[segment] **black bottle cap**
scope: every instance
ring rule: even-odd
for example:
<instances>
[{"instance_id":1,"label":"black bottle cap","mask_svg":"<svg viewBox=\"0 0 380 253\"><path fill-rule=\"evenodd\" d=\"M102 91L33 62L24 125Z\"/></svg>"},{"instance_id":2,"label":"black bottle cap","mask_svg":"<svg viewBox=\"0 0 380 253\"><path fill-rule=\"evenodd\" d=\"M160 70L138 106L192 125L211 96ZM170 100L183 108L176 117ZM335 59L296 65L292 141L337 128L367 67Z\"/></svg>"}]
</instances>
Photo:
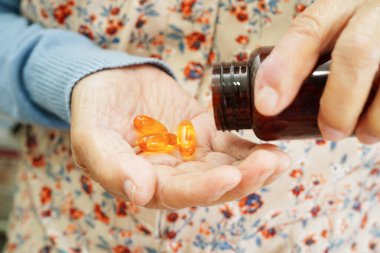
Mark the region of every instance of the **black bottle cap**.
<instances>
[{"instance_id":1,"label":"black bottle cap","mask_svg":"<svg viewBox=\"0 0 380 253\"><path fill-rule=\"evenodd\" d=\"M251 76L248 62L234 62L228 63L217 64L213 66L212 79L212 93L215 123L218 130L229 131L233 130L248 129L252 129L252 101L250 79Z\"/></svg>"}]
</instances>

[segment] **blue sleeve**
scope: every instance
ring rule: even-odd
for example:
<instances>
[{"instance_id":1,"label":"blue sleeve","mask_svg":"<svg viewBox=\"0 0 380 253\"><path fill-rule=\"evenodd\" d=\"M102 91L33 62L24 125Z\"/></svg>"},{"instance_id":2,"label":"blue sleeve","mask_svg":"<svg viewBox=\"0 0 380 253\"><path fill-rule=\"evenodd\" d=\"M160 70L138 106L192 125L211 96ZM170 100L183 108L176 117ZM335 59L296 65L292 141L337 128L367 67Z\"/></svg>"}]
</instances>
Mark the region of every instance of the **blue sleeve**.
<instances>
[{"instance_id":1,"label":"blue sleeve","mask_svg":"<svg viewBox=\"0 0 380 253\"><path fill-rule=\"evenodd\" d=\"M70 100L72 89L77 82L84 77L99 70L122 67L140 64L153 64L170 73L169 68L163 63L155 59L132 56L122 52L102 49L84 36L71 32L54 29L46 29L37 24L32 24L19 13L20 0L0 0L0 113L2 118L6 117L18 122L30 123L57 128L68 128L70 121Z\"/></svg>"}]
</instances>

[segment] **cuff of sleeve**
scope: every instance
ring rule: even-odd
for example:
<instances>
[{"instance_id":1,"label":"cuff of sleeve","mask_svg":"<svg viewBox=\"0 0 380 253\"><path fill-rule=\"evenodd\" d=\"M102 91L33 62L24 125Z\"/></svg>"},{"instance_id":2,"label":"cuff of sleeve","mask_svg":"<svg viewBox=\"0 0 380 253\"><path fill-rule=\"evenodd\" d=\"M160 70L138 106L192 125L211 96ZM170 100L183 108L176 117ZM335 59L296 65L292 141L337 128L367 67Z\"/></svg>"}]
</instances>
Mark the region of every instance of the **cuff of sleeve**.
<instances>
[{"instance_id":1,"label":"cuff of sleeve","mask_svg":"<svg viewBox=\"0 0 380 253\"><path fill-rule=\"evenodd\" d=\"M156 59L142 57L132 56L122 52L102 49L93 44L92 42L75 34L74 39L77 42L70 41L70 43L58 42L54 44L44 45L45 52L42 52L29 70L30 75L26 75L29 84L27 88L32 98L38 105L67 122L70 123L70 104L72 89L78 81L90 74L101 70L145 64L151 64L156 66L165 71L174 78L174 75L166 64Z\"/></svg>"}]
</instances>

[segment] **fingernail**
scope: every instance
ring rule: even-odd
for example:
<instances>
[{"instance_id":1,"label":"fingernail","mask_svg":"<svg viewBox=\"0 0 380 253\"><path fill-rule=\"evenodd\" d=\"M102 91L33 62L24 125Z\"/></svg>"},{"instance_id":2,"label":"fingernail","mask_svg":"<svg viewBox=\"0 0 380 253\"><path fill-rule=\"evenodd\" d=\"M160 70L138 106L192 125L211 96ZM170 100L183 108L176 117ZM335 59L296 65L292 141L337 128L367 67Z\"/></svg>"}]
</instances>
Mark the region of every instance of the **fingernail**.
<instances>
[{"instance_id":1,"label":"fingernail","mask_svg":"<svg viewBox=\"0 0 380 253\"><path fill-rule=\"evenodd\" d=\"M259 111L265 114L269 113L273 113L276 110L279 98L279 96L276 90L269 86L265 86L258 90L257 94L255 94L256 98L256 106L258 107Z\"/></svg>"},{"instance_id":2,"label":"fingernail","mask_svg":"<svg viewBox=\"0 0 380 253\"><path fill-rule=\"evenodd\" d=\"M136 186L131 180L128 179L124 181L123 186L125 192L128 198L131 202L134 202L135 198Z\"/></svg>"},{"instance_id":3,"label":"fingernail","mask_svg":"<svg viewBox=\"0 0 380 253\"><path fill-rule=\"evenodd\" d=\"M346 135L342 132L333 128L329 127L322 123L319 123L323 137L328 140L333 141L337 141L343 139Z\"/></svg>"},{"instance_id":4,"label":"fingernail","mask_svg":"<svg viewBox=\"0 0 380 253\"><path fill-rule=\"evenodd\" d=\"M368 145L374 144L380 141L380 139L376 137L369 134L362 132L364 133L357 133L360 137L360 141L366 144L370 144Z\"/></svg>"}]
</instances>

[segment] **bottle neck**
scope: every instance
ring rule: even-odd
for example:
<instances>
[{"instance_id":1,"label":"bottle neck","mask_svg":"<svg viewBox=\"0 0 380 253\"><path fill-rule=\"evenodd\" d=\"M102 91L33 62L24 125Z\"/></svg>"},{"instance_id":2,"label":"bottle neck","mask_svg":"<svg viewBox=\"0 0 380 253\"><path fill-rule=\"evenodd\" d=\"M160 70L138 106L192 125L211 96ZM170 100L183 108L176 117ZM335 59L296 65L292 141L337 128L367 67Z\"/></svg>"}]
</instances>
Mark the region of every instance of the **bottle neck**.
<instances>
[{"instance_id":1,"label":"bottle neck","mask_svg":"<svg viewBox=\"0 0 380 253\"><path fill-rule=\"evenodd\" d=\"M213 66L212 81L213 106L214 110L214 118L217 129L225 131L248 129L252 128L252 105L251 82L251 70L248 62L233 62L227 63L218 64Z\"/></svg>"}]
</instances>

